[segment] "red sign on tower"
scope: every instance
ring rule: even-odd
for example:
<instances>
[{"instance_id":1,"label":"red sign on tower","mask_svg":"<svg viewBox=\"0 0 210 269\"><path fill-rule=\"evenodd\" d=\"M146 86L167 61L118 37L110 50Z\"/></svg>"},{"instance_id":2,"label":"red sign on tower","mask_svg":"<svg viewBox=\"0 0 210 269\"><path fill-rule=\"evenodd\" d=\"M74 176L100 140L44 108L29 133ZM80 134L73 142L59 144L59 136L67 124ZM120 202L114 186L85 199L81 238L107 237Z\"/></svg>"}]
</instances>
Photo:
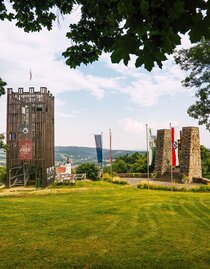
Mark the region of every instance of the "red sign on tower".
<instances>
[{"instance_id":1,"label":"red sign on tower","mask_svg":"<svg viewBox=\"0 0 210 269\"><path fill-rule=\"evenodd\" d=\"M22 141L19 141L19 159L22 160L32 160L32 140L26 140Z\"/></svg>"}]
</instances>

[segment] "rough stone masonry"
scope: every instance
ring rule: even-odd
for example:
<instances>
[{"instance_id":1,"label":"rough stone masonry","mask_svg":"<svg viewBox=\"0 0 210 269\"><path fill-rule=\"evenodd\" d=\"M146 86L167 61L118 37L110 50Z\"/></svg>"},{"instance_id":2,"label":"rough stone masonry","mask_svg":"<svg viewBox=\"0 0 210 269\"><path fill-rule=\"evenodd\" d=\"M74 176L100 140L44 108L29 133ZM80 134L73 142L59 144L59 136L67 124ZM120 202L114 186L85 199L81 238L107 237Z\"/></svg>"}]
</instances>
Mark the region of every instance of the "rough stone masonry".
<instances>
[{"instance_id":1,"label":"rough stone masonry","mask_svg":"<svg viewBox=\"0 0 210 269\"><path fill-rule=\"evenodd\" d=\"M190 182L195 178L202 178L201 158L200 151L200 146L199 127L183 127L182 129L181 142L181 146L179 159L180 167L180 179L184 176L188 177ZM172 149L171 138L171 133L170 129L162 129L157 131L156 149L155 156L155 168L154 170L158 177L163 175L170 169L171 161L171 153Z\"/></svg>"}]
</instances>

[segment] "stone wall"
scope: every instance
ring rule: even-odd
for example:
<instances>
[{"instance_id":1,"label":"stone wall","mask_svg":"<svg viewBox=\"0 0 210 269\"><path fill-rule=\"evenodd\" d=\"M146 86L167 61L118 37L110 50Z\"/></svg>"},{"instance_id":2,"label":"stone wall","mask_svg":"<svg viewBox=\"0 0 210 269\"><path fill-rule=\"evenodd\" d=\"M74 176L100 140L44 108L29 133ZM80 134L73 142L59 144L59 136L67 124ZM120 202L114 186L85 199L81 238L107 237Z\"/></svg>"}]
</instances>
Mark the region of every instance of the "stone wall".
<instances>
[{"instance_id":1,"label":"stone wall","mask_svg":"<svg viewBox=\"0 0 210 269\"><path fill-rule=\"evenodd\" d=\"M157 176L161 176L170 168L171 152L171 134L170 129L160 129L162 130L157 130L157 131L156 150L155 151L155 165L154 172L157 173Z\"/></svg>"},{"instance_id":2,"label":"stone wall","mask_svg":"<svg viewBox=\"0 0 210 269\"><path fill-rule=\"evenodd\" d=\"M183 127L182 129L181 146L179 159L180 167L180 178L184 175L188 177L191 182L193 178L201 178L202 176L201 160L200 151L200 146L199 127ZM172 168L170 167L171 161L171 133L170 129L162 129L157 131L156 149L155 154L155 166L154 171L157 175L158 178L163 175Z\"/></svg>"},{"instance_id":3,"label":"stone wall","mask_svg":"<svg viewBox=\"0 0 210 269\"><path fill-rule=\"evenodd\" d=\"M182 130L181 146L180 159L180 174L188 176L191 182L193 177L197 178L201 178L202 176L201 160L200 149L200 145L199 128L197 127L183 127Z\"/></svg>"}]
</instances>

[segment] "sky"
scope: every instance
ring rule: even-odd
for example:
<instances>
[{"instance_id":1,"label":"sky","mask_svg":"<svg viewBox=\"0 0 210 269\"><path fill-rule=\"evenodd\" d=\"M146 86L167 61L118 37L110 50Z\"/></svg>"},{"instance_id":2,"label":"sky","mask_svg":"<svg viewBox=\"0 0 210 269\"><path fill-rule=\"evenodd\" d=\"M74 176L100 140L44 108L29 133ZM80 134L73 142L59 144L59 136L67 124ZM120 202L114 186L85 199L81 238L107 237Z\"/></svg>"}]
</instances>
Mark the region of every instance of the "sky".
<instances>
[{"instance_id":1,"label":"sky","mask_svg":"<svg viewBox=\"0 0 210 269\"><path fill-rule=\"evenodd\" d=\"M172 55L164 62L162 70L156 67L150 72L142 68L135 68L133 58L127 67L122 64L111 64L110 54L103 54L99 61L87 66L83 65L75 69L70 69L65 63L65 59L62 54L70 44L70 40L65 37L70 23L78 21L80 12L76 9L71 16L67 16L55 23L52 31L44 30L37 33L26 33L21 29L16 27L14 22L0 22L0 42L1 46L0 57L0 77L7 82L7 88L13 88L13 91L17 91L19 87L23 87L26 92L32 85L37 91L41 87L46 87L55 97L55 146L80 146L95 147L94 134L103 133L103 148L109 148L109 128L112 133L112 149L142 150L146 149L146 124L152 129L152 133L156 134L157 129L168 129L171 122L178 134L182 127L193 126L198 126L197 121L189 117L186 109L195 102L195 90L182 87L181 82L187 75L175 64ZM6 94L0 100L0 133L6 132ZM200 127L200 139L203 146L210 147L209 133L204 126ZM189 48L190 44L187 36L183 36L181 47ZM30 80L30 69L32 74L32 80Z\"/></svg>"}]
</instances>

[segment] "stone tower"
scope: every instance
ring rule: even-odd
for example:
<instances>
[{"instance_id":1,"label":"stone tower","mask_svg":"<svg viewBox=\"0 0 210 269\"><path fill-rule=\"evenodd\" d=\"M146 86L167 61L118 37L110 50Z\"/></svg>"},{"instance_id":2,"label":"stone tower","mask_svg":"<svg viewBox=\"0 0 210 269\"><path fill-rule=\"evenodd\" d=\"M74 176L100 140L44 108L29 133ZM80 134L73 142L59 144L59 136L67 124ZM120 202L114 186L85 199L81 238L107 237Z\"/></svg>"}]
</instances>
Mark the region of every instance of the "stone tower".
<instances>
[{"instance_id":1,"label":"stone tower","mask_svg":"<svg viewBox=\"0 0 210 269\"><path fill-rule=\"evenodd\" d=\"M188 176L191 182L193 177L197 178L201 178L202 176L201 160L200 147L199 128L197 127L183 127L182 130L181 146L180 163L180 174Z\"/></svg>"},{"instance_id":2,"label":"stone tower","mask_svg":"<svg viewBox=\"0 0 210 269\"><path fill-rule=\"evenodd\" d=\"M171 154L171 134L170 129L160 129L162 130L157 130L156 150L155 153L155 165L154 172L157 173L157 176L161 176L167 171L170 166Z\"/></svg>"}]
</instances>

